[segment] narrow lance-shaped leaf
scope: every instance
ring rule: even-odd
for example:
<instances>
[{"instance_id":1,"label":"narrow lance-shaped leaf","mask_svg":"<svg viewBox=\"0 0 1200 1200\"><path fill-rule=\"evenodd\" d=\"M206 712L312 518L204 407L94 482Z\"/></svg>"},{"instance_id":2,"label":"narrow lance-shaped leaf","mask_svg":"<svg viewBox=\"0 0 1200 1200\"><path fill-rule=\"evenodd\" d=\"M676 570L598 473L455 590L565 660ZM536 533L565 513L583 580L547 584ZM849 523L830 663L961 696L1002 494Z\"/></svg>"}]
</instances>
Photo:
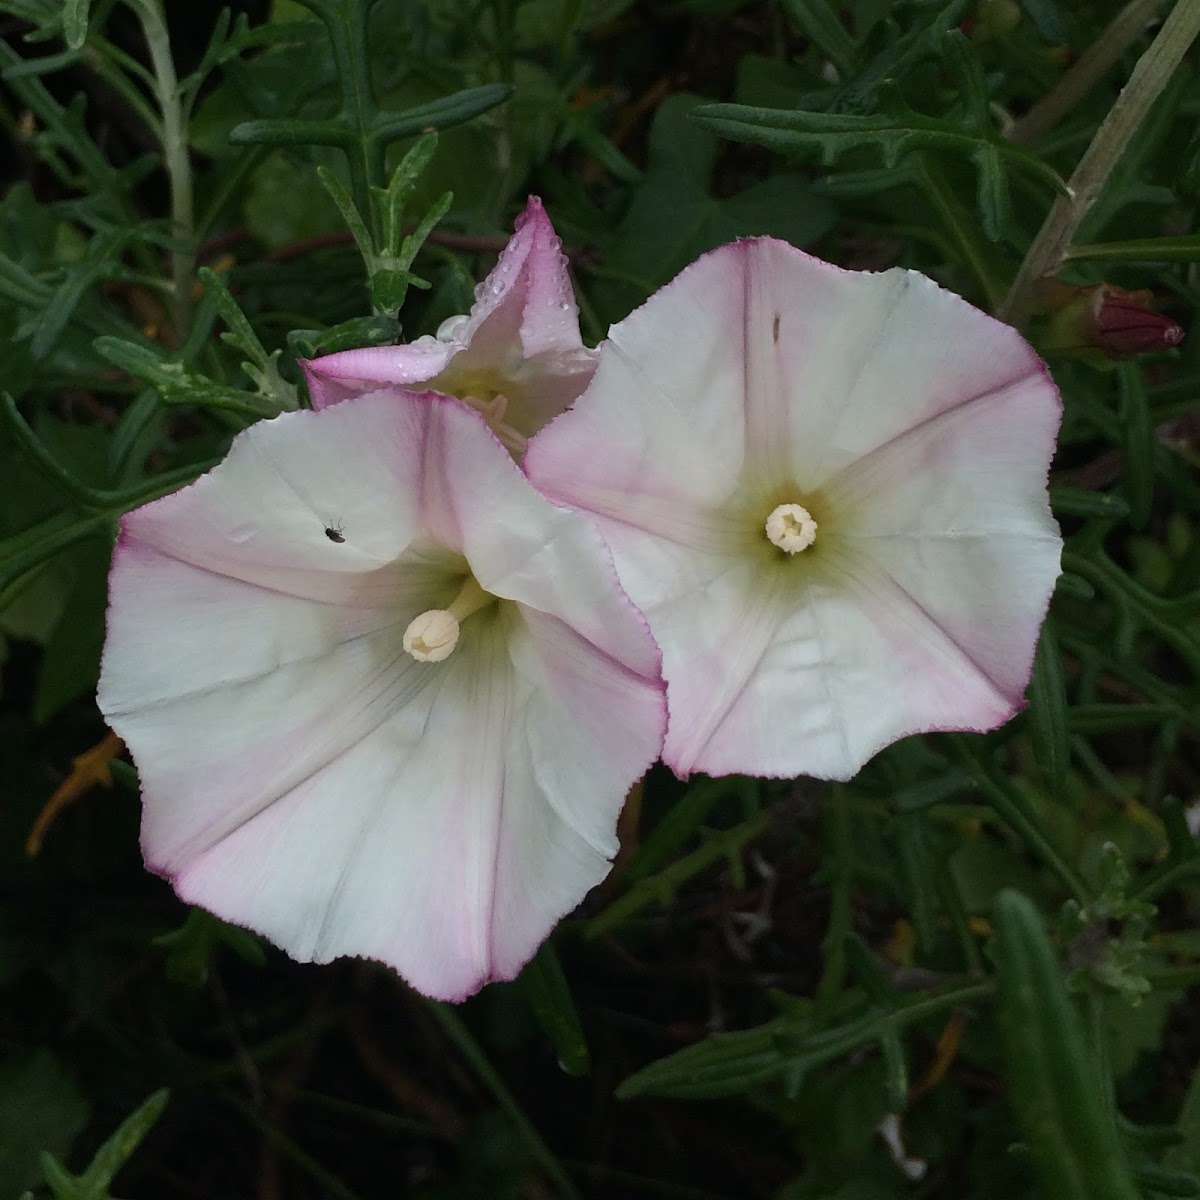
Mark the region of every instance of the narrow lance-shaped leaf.
<instances>
[{"instance_id":1,"label":"narrow lance-shaped leaf","mask_svg":"<svg viewBox=\"0 0 1200 1200\"><path fill-rule=\"evenodd\" d=\"M1130 505L1130 523L1136 528L1144 527L1150 516L1155 484L1155 433L1140 369L1135 363L1123 364L1119 371L1119 384L1125 441L1125 457L1126 461L1125 492Z\"/></svg>"},{"instance_id":2,"label":"narrow lance-shaped leaf","mask_svg":"<svg viewBox=\"0 0 1200 1200\"><path fill-rule=\"evenodd\" d=\"M79 50L84 44L87 34L90 0L66 0L64 8L64 35L68 48L73 51Z\"/></svg>"},{"instance_id":3,"label":"narrow lance-shaped leaf","mask_svg":"<svg viewBox=\"0 0 1200 1200\"><path fill-rule=\"evenodd\" d=\"M1069 749L1068 707L1061 661L1057 640L1052 623L1048 621L1043 627L1036 652L1029 694L1030 703L1029 716L1034 753L1047 784L1052 794L1060 794L1064 785Z\"/></svg>"},{"instance_id":4,"label":"narrow lance-shaped leaf","mask_svg":"<svg viewBox=\"0 0 1200 1200\"><path fill-rule=\"evenodd\" d=\"M1068 999L1058 964L1035 906L1025 897L1011 889L1001 892L995 910L999 972L999 1015L1004 1038L1010 1099L1031 1149L1047 1197L1056 1200L1139 1200L1117 1142L1117 1133L1104 1101L1104 1087L1090 1058L1079 1020Z\"/></svg>"},{"instance_id":5,"label":"narrow lance-shaped leaf","mask_svg":"<svg viewBox=\"0 0 1200 1200\"><path fill-rule=\"evenodd\" d=\"M846 78L852 74L858 50L853 39L846 30L839 16L825 0L784 0L783 9L793 25L820 47L833 63L842 77Z\"/></svg>"},{"instance_id":6,"label":"narrow lance-shaped leaf","mask_svg":"<svg viewBox=\"0 0 1200 1200\"><path fill-rule=\"evenodd\" d=\"M728 139L760 144L778 152L793 153L814 149L819 150L823 164L830 165L844 152L870 144L878 146L886 166L895 165L905 153L920 149L942 150L973 158L982 148L990 148L1012 168L1019 169L1064 194L1066 186L1060 176L1043 161L1013 145L960 128L944 120L928 117L906 108L902 112L861 115L764 108L735 104L712 104L699 107L691 116L701 125ZM893 94L892 105L899 103Z\"/></svg>"},{"instance_id":7,"label":"narrow lance-shaped leaf","mask_svg":"<svg viewBox=\"0 0 1200 1200\"><path fill-rule=\"evenodd\" d=\"M518 981L543 1031L553 1044L562 1069L572 1076L586 1075L590 1069L590 1055L579 1017L563 970L551 943L547 941L523 970Z\"/></svg>"}]
</instances>

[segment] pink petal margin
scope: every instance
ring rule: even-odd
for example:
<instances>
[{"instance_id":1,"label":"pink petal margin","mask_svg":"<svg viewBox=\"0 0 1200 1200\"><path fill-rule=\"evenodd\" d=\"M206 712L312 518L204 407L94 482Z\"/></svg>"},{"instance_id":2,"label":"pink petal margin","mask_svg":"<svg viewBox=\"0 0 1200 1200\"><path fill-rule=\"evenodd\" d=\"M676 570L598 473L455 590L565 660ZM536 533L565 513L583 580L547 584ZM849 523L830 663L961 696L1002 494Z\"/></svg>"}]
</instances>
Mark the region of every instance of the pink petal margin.
<instances>
[{"instance_id":1,"label":"pink petal margin","mask_svg":"<svg viewBox=\"0 0 1200 1200\"><path fill-rule=\"evenodd\" d=\"M493 357L497 368L503 367L502 355L517 360L541 354L577 351L583 348L578 322L578 311L560 242L539 198L531 195L493 269L476 291L476 301L467 317L454 326L446 340L426 336L407 344L346 350L302 362L313 408L320 409L383 385L406 386L429 381L446 369L456 354L473 349L472 360ZM483 326L493 317L499 317L500 330L482 333L488 345L471 346ZM517 344L505 344L515 331Z\"/></svg>"},{"instance_id":2,"label":"pink petal margin","mask_svg":"<svg viewBox=\"0 0 1200 1200\"><path fill-rule=\"evenodd\" d=\"M1050 513L1046 484L1061 412L1059 395L1040 360L1020 335L918 273L896 269L877 274L844 271L774 239L745 239L704 255L610 331L588 391L530 442L523 466L544 495L595 515L613 551L621 579L662 647L670 716L663 758L675 771L850 778L870 756L901 736L934 729L994 729L1021 707L1040 628L1059 572L1061 538ZM831 519L818 537L811 570L771 570L755 545L768 509L792 492L824 497Z\"/></svg>"},{"instance_id":3,"label":"pink petal margin","mask_svg":"<svg viewBox=\"0 0 1200 1200\"><path fill-rule=\"evenodd\" d=\"M149 868L169 878L182 898L266 936L302 962L354 955L386 962L426 995L459 1001L490 980L514 978L552 928L611 868L617 817L629 787L659 754L666 720L659 653L643 618L619 586L610 555L593 522L542 499L476 412L443 395L384 391L260 423L236 437L226 461L190 487L125 516L113 564L99 706L132 751L143 783L143 851ZM465 559L482 585L509 603L464 621L461 646L444 664L419 664L402 652L399 635L414 612L448 601Z\"/></svg>"}]
</instances>

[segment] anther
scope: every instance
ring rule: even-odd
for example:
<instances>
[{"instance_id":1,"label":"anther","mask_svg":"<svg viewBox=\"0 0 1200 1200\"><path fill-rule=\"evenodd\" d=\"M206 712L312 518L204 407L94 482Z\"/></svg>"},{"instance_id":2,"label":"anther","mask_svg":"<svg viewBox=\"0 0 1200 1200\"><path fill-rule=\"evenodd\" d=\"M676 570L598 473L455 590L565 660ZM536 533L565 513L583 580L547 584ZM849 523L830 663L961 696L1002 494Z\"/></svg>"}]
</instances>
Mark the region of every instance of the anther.
<instances>
[{"instance_id":1,"label":"anther","mask_svg":"<svg viewBox=\"0 0 1200 1200\"><path fill-rule=\"evenodd\" d=\"M804 550L814 543L818 526L809 511L799 504L790 503L777 506L768 516L765 526L765 531L770 542L790 555Z\"/></svg>"}]
</instances>

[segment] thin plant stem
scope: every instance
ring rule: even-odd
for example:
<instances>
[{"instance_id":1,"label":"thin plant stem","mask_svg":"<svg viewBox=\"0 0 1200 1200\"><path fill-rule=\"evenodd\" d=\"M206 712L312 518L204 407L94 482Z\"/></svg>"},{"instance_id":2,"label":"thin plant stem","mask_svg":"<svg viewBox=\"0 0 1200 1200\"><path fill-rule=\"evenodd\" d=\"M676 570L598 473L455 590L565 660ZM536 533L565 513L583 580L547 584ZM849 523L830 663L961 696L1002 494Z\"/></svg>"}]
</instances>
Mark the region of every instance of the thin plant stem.
<instances>
[{"instance_id":1,"label":"thin plant stem","mask_svg":"<svg viewBox=\"0 0 1200 1200\"><path fill-rule=\"evenodd\" d=\"M1057 199L1024 259L1006 299L997 312L1001 318L1020 328L1028 317L1037 283L1046 276L1055 274L1064 260L1073 236L1100 193L1110 173L1200 30L1200 0L1178 0L1152 44L1139 59L1126 85L1096 133L1068 182L1068 196Z\"/></svg>"},{"instance_id":2,"label":"thin plant stem","mask_svg":"<svg viewBox=\"0 0 1200 1200\"><path fill-rule=\"evenodd\" d=\"M986 801L1005 824L1010 827L1058 878L1065 890L1083 906L1090 902L1090 892L1084 880L1059 851L1047 835L1034 815L1030 812L1019 790L1006 780L999 779L977 755L967 739L960 735L950 735L948 740L961 762L973 773L976 784Z\"/></svg>"},{"instance_id":3,"label":"thin plant stem","mask_svg":"<svg viewBox=\"0 0 1200 1200\"><path fill-rule=\"evenodd\" d=\"M1116 63L1142 32L1162 4L1162 0L1130 0L1052 89L1009 128L1006 137L1017 145L1030 145L1066 117Z\"/></svg>"},{"instance_id":4,"label":"thin plant stem","mask_svg":"<svg viewBox=\"0 0 1200 1200\"><path fill-rule=\"evenodd\" d=\"M183 105L170 46L169 35L163 11L157 0L127 0L139 17L153 68L155 96L162 116L161 133L163 160L169 183L173 233L179 245L172 253L173 316L176 335L180 341L186 338L191 319L194 264L194 202L192 174Z\"/></svg>"},{"instance_id":5,"label":"thin plant stem","mask_svg":"<svg viewBox=\"0 0 1200 1200\"><path fill-rule=\"evenodd\" d=\"M525 1143L530 1154L557 1188L561 1200L581 1200L579 1192L559 1161L543 1140L466 1026L449 1005L430 1000L426 1007L449 1039L458 1049L506 1113Z\"/></svg>"}]
</instances>

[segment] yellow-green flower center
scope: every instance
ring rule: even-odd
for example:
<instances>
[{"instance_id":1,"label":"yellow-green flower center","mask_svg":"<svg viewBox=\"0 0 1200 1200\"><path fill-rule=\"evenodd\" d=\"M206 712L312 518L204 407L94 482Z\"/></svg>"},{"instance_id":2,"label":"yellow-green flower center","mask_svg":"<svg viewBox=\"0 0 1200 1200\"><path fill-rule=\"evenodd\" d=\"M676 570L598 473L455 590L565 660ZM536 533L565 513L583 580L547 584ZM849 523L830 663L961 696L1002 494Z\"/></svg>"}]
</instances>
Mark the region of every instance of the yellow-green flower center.
<instances>
[{"instance_id":1,"label":"yellow-green flower center","mask_svg":"<svg viewBox=\"0 0 1200 1200\"><path fill-rule=\"evenodd\" d=\"M452 362L445 370L431 381L429 386L460 399L480 413L501 442L515 458L519 459L525 450L527 438L505 419L509 414L510 403L519 400L519 389L513 380L492 369L456 368Z\"/></svg>"}]
</instances>

